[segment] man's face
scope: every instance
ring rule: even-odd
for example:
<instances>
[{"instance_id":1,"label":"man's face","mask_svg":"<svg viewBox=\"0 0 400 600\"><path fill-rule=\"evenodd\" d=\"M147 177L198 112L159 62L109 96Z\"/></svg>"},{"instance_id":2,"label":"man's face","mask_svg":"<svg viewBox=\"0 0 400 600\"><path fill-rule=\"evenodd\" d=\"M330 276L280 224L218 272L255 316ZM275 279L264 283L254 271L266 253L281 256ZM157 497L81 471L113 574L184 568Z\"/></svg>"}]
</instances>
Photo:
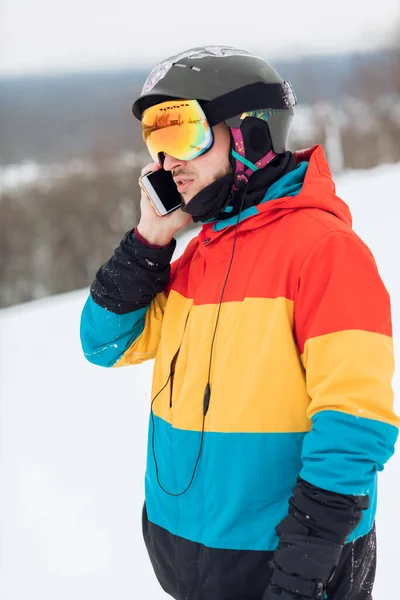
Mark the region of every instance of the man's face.
<instances>
[{"instance_id":1,"label":"man's face","mask_svg":"<svg viewBox=\"0 0 400 600\"><path fill-rule=\"evenodd\" d=\"M189 161L183 161L166 154L163 167L167 171L171 171L179 193L186 204L200 191L213 182L232 171L229 161L230 137L229 129L224 123L220 123L212 128L214 137L214 142L212 148L207 152Z\"/></svg>"}]
</instances>

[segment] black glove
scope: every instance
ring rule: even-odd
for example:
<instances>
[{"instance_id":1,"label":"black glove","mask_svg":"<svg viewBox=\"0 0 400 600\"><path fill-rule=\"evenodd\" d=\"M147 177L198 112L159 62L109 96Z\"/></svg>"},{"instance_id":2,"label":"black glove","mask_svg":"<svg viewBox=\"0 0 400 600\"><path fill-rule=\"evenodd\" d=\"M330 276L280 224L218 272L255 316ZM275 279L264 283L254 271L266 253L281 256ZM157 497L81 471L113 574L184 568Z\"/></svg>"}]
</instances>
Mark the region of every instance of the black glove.
<instances>
[{"instance_id":1,"label":"black glove","mask_svg":"<svg viewBox=\"0 0 400 600\"><path fill-rule=\"evenodd\" d=\"M271 580L262 600L324 600L326 587L338 566L344 543L349 535L360 521L362 513L369 505L369 496L349 496L324 490L309 483L299 477L292 497L289 502L289 513L275 529L280 541L271 564L273 570Z\"/></svg>"},{"instance_id":2,"label":"black glove","mask_svg":"<svg viewBox=\"0 0 400 600\"><path fill-rule=\"evenodd\" d=\"M339 562L343 546L338 544L312 536L296 534L282 534L272 562L273 572L269 586L262 600L324 600L326 584L330 579Z\"/></svg>"},{"instance_id":3,"label":"black glove","mask_svg":"<svg viewBox=\"0 0 400 600\"><path fill-rule=\"evenodd\" d=\"M339 562L344 543L349 535L360 521L362 513L369 505L369 496L353 496L334 493L314 486L299 477L290 502L288 514L275 528L280 541L271 565L273 569L271 580L262 600L324 600L326 586L332 577Z\"/></svg>"}]
</instances>

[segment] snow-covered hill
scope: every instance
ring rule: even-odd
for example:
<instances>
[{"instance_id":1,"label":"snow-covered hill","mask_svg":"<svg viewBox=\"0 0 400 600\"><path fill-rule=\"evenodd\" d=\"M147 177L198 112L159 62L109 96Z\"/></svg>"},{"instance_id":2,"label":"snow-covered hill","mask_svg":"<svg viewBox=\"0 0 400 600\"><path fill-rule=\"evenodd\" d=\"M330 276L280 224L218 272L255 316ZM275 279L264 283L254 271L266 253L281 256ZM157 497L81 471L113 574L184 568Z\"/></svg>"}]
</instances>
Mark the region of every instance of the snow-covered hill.
<instances>
[{"instance_id":1,"label":"snow-covered hill","mask_svg":"<svg viewBox=\"0 0 400 600\"><path fill-rule=\"evenodd\" d=\"M161 600L166 597L155 581L142 541L140 523L152 363L130 368L108 371L89 364L82 355L79 339L79 320L87 289L0 311L0 600ZM400 186L400 165L386 165L370 171L343 174L338 182L338 192L352 207L355 228L374 252L381 273L392 296L395 342L400 334L400 285L398 273L400 207L398 197ZM395 455L381 476L380 505L378 516L379 562L374 600L397 600L400 527L397 508L400 490L400 455ZM181 239L177 252L181 252L188 237ZM400 389L398 373L394 380L395 389Z\"/></svg>"}]
</instances>

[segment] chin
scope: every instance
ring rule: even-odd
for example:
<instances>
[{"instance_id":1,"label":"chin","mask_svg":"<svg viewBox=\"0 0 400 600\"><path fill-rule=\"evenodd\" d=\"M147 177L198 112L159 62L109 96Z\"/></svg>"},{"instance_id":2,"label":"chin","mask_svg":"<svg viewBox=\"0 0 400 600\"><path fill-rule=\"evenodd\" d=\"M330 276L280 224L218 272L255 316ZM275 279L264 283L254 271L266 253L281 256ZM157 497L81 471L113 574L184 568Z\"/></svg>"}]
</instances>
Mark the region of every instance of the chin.
<instances>
[{"instance_id":1,"label":"chin","mask_svg":"<svg viewBox=\"0 0 400 600\"><path fill-rule=\"evenodd\" d=\"M184 203L187 204L198 192L197 191L189 193L185 193L181 194L181 197Z\"/></svg>"}]
</instances>

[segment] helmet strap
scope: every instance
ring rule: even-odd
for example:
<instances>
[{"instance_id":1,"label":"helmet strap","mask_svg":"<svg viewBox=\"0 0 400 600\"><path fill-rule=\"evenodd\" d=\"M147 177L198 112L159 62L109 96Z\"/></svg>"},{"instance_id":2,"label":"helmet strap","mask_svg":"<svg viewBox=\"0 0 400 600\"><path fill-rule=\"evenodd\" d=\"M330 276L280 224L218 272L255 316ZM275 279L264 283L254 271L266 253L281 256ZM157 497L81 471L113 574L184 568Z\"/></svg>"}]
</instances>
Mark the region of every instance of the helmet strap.
<instances>
[{"instance_id":1,"label":"helmet strap","mask_svg":"<svg viewBox=\"0 0 400 600\"><path fill-rule=\"evenodd\" d=\"M237 190L243 186L243 182L247 183L251 175L258 170L263 168L274 159L277 155L272 149L255 163L253 163L246 158L245 153L245 144L242 131L240 127L231 127L230 130L232 136L233 144L231 144L231 155L235 161L235 181L233 189Z\"/></svg>"}]
</instances>

